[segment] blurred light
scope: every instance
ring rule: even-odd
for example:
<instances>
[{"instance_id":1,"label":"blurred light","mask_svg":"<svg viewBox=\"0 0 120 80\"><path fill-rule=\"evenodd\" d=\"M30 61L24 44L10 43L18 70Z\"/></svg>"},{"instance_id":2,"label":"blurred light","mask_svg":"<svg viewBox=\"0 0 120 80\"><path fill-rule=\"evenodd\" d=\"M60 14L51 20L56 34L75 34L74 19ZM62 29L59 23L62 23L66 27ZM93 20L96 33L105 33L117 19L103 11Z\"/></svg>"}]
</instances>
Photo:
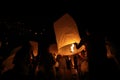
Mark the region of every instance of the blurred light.
<instances>
[{"instance_id":1,"label":"blurred light","mask_svg":"<svg viewBox=\"0 0 120 80\"><path fill-rule=\"evenodd\" d=\"M34 57L35 56L39 55L38 54L38 42L34 41L29 41L32 47Z\"/></svg>"},{"instance_id":2,"label":"blurred light","mask_svg":"<svg viewBox=\"0 0 120 80\"><path fill-rule=\"evenodd\" d=\"M36 35L37 35L37 32L33 33Z\"/></svg>"},{"instance_id":3,"label":"blurred light","mask_svg":"<svg viewBox=\"0 0 120 80\"><path fill-rule=\"evenodd\" d=\"M71 47L71 52L74 52L74 44L72 44Z\"/></svg>"}]
</instances>

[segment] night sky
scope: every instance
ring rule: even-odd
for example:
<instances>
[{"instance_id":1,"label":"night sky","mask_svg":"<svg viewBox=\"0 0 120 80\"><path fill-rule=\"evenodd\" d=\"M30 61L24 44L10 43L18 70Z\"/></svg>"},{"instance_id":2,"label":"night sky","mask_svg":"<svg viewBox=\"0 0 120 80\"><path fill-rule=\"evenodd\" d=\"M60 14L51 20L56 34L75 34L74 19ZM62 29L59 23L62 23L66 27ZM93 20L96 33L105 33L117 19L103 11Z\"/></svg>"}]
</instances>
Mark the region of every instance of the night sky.
<instances>
[{"instance_id":1,"label":"night sky","mask_svg":"<svg viewBox=\"0 0 120 80\"><path fill-rule=\"evenodd\" d=\"M13 31L13 35L16 30L16 29L21 32L20 34L24 33L25 31L25 35L29 36L33 38L33 37L37 39L35 36L34 36L37 31L37 38L38 36L40 37L44 40L42 41L49 40L46 42L50 43L54 43L55 41L55 37L53 27L54 22L57 20L66 13L69 13L73 18L75 20L79 30L80 35L83 36L84 31L85 29L89 29L91 31L96 33L97 32L107 35L117 48L119 47L119 36L118 15L118 9L117 4L114 4L114 2L101 2L83 1L68 0L52 1L48 1L44 0L46 1L42 1L36 4L25 4L21 6L20 6L16 4L16 8L7 7L7 10L5 10L6 15L0 15L0 23L5 26L6 24L8 31L12 34L11 32ZM1 34L5 32L7 32L7 30L0 26L1 32L2 30ZM34 32L28 33L26 32L30 32L31 30ZM15 28L15 26L18 26L18 28ZM13 29L15 30L10 30ZM23 29L24 27L24 31ZM7 34L9 34L8 32ZM44 36L46 37L43 37Z\"/></svg>"}]
</instances>

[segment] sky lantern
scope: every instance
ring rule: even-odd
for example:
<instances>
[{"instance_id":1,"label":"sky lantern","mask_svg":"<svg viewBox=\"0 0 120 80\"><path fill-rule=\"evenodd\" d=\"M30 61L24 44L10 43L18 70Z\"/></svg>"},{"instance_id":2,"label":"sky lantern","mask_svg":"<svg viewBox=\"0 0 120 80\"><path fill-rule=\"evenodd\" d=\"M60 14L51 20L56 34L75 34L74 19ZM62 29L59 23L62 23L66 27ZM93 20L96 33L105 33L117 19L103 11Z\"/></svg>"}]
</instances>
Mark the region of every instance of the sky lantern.
<instances>
[{"instance_id":1,"label":"sky lantern","mask_svg":"<svg viewBox=\"0 0 120 80\"><path fill-rule=\"evenodd\" d=\"M71 52L71 45L75 47L72 47L74 50L75 53L76 49L76 48L74 44L75 43L79 44L81 40L77 26L73 18L67 13L64 15L54 23L54 30L56 38L57 46L58 50L58 54L65 55L72 55L73 53L73 51Z\"/></svg>"},{"instance_id":2,"label":"sky lantern","mask_svg":"<svg viewBox=\"0 0 120 80\"><path fill-rule=\"evenodd\" d=\"M34 57L36 57L38 54L38 42L34 41L29 41L32 47L32 49Z\"/></svg>"}]
</instances>

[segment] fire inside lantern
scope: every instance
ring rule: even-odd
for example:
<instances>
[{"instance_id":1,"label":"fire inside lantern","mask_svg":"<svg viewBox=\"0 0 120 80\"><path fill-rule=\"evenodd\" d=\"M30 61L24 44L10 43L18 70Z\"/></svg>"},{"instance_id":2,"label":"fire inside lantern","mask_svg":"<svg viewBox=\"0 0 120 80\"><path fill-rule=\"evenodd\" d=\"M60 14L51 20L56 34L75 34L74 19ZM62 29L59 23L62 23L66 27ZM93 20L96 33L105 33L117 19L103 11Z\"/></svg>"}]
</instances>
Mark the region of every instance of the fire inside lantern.
<instances>
[{"instance_id":1,"label":"fire inside lantern","mask_svg":"<svg viewBox=\"0 0 120 80\"><path fill-rule=\"evenodd\" d=\"M73 55L74 53L74 44L71 45L71 51ZM71 60L72 62L72 68L74 68L74 61L73 56Z\"/></svg>"},{"instance_id":2,"label":"fire inside lantern","mask_svg":"<svg viewBox=\"0 0 120 80\"><path fill-rule=\"evenodd\" d=\"M74 44L72 44L71 48L71 52L74 53Z\"/></svg>"}]
</instances>

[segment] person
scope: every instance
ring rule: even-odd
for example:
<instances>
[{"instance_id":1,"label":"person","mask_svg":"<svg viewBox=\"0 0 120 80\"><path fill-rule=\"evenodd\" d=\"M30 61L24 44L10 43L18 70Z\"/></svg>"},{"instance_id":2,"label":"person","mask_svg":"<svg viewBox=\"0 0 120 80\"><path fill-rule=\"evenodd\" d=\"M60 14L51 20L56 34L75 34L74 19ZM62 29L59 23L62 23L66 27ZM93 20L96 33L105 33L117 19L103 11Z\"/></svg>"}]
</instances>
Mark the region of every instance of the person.
<instances>
[{"instance_id":1,"label":"person","mask_svg":"<svg viewBox=\"0 0 120 80\"><path fill-rule=\"evenodd\" d=\"M67 69L70 70L71 70L72 66L72 64L71 57L69 56L67 56L66 61Z\"/></svg>"},{"instance_id":2,"label":"person","mask_svg":"<svg viewBox=\"0 0 120 80\"><path fill-rule=\"evenodd\" d=\"M65 76L67 68L66 61L65 57L61 55L58 55L57 58L58 64L59 62L59 68L58 66L59 70L59 78L58 76L59 80L65 80Z\"/></svg>"},{"instance_id":3,"label":"person","mask_svg":"<svg viewBox=\"0 0 120 80\"><path fill-rule=\"evenodd\" d=\"M28 79L29 71L29 65L28 67L30 55L28 54L30 54L30 50L31 46L29 43L30 42L25 42L22 46L22 47L16 54L13 61L13 64L15 64L14 68L15 72L15 74L17 77L17 79L22 79L20 80L24 79Z\"/></svg>"},{"instance_id":4,"label":"person","mask_svg":"<svg viewBox=\"0 0 120 80\"><path fill-rule=\"evenodd\" d=\"M16 53L16 54L14 58L13 63L15 66L14 67L14 71L16 75L19 79L30 79L31 80L35 78L35 72L38 61L37 63L37 56L36 58L33 54L33 46L35 46L31 44L31 41L34 41L32 40L25 40L21 46L23 47Z\"/></svg>"},{"instance_id":5,"label":"person","mask_svg":"<svg viewBox=\"0 0 120 80\"><path fill-rule=\"evenodd\" d=\"M44 60L44 64L46 75L47 80L55 80L54 71L53 72L53 67L55 64L54 58L53 57L51 53L49 53L48 47L45 47L43 50L43 54L44 52L43 56Z\"/></svg>"},{"instance_id":6,"label":"person","mask_svg":"<svg viewBox=\"0 0 120 80\"><path fill-rule=\"evenodd\" d=\"M29 58L33 58L29 61L31 61L29 65L29 70L30 68L29 72L29 75L31 79L35 79L37 74L36 69L38 65L38 56L34 56L31 52L31 57Z\"/></svg>"},{"instance_id":7,"label":"person","mask_svg":"<svg viewBox=\"0 0 120 80\"><path fill-rule=\"evenodd\" d=\"M87 47L88 57L88 61L89 71L88 76L89 74L89 79L91 80L95 79L93 80L100 80L104 78L108 78L108 80L110 76L105 75L110 73L107 72L108 68L106 67L108 66L107 63L107 58L106 54L107 50L106 51L104 36L106 36L102 33L101 33L100 29L99 31L95 29L91 29L91 28L87 31L86 32L86 42L87 46L85 47Z\"/></svg>"},{"instance_id":8,"label":"person","mask_svg":"<svg viewBox=\"0 0 120 80\"><path fill-rule=\"evenodd\" d=\"M81 64L81 68L80 66L81 72L80 76L81 74L81 79L84 80L86 80L88 73L88 66L87 53L84 49L83 52L82 50L80 55L81 57L81 62L82 60Z\"/></svg>"}]
</instances>

